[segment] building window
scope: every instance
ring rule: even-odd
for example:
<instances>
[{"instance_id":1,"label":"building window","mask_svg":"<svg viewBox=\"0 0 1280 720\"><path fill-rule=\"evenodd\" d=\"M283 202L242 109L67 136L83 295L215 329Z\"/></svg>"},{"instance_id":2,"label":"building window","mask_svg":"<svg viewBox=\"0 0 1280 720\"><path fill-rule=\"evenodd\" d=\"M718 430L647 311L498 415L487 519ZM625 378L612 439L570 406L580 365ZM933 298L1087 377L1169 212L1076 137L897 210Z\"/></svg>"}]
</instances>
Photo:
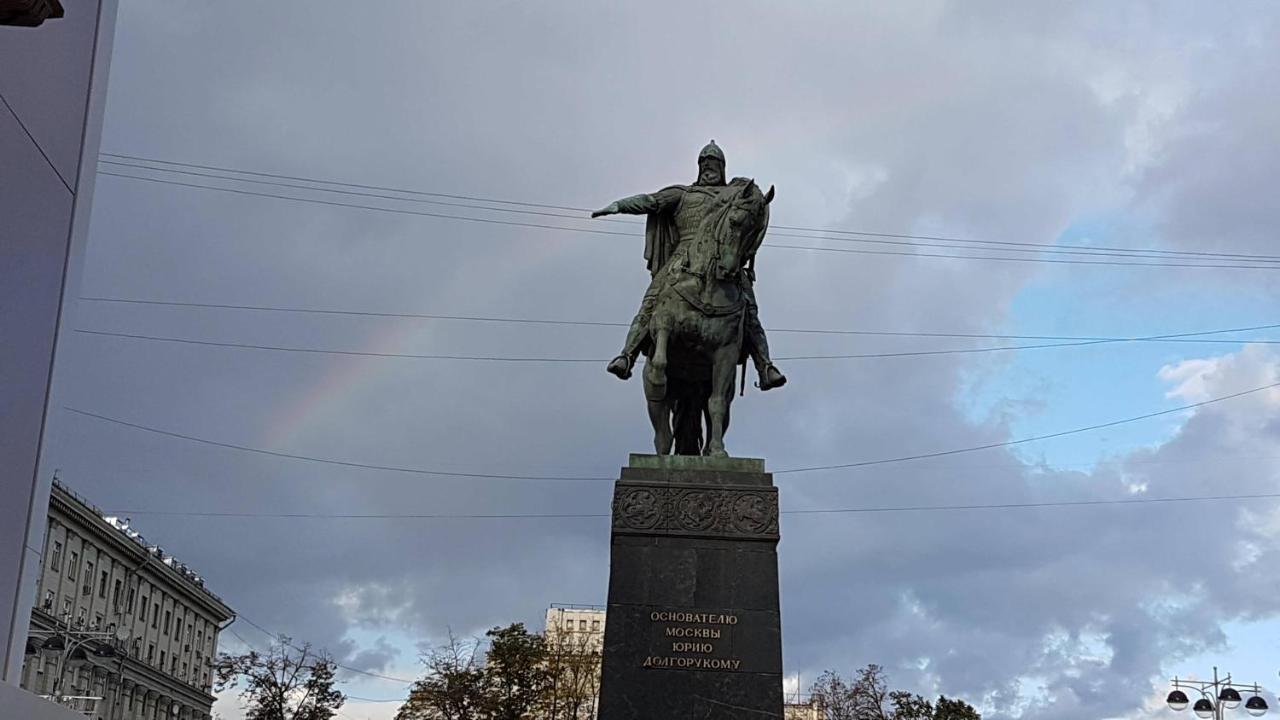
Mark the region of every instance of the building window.
<instances>
[{"instance_id":1,"label":"building window","mask_svg":"<svg viewBox=\"0 0 1280 720\"><path fill-rule=\"evenodd\" d=\"M159 666L162 670L165 663L166 655L166 651L162 650L161 649L159 657L160 661Z\"/></svg>"},{"instance_id":2,"label":"building window","mask_svg":"<svg viewBox=\"0 0 1280 720\"><path fill-rule=\"evenodd\" d=\"M181 640L183 620L179 617L176 622L174 634L174 638Z\"/></svg>"},{"instance_id":3,"label":"building window","mask_svg":"<svg viewBox=\"0 0 1280 720\"><path fill-rule=\"evenodd\" d=\"M125 611L127 613L132 613L134 609L135 591L132 587L127 590L127 595Z\"/></svg>"},{"instance_id":4,"label":"building window","mask_svg":"<svg viewBox=\"0 0 1280 720\"><path fill-rule=\"evenodd\" d=\"M172 617L172 611L166 610L164 614L164 622L163 631L166 635L170 634Z\"/></svg>"},{"instance_id":5,"label":"building window","mask_svg":"<svg viewBox=\"0 0 1280 720\"><path fill-rule=\"evenodd\" d=\"M86 608L80 607L77 618L77 625L84 626L86 619L87 612Z\"/></svg>"},{"instance_id":6,"label":"building window","mask_svg":"<svg viewBox=\"0 0 1280 720\"><path fill-rule=\"evenodd\" d=\"M54 541L50 561L50 565L53 572L61 572L62 543Z\"/></svg>"},{"instance_id":7,"label":"building window","mask_svg":"<svg viewBox=\"0 0 1280 720\"><path fill-rule=\"evenodd\" d=\"M118 608L121 598L123 587L123 581L120 579L116 579L114 583L112 598L112 603L113 607Z\"/></svg>"},{"instance_id":8,"label":"building window","mask_svg":"<svg viewBox=\"0 0 1280 720\"><path fill-rule=\"evenodd\" d=\"M99 592L99 597L105 599L107 594L107 588L109 580L109 571L103 570L100 575Z\"/></svg>"},{"instance_id":9,"label":"building window","mask_svg":"<svg viewBox=\"0 0 1280 720\"><path fill-rule=\"evenodd\" d=\"M159 603L154 603L153 606L152 622L151 625L153 629L157 628L160 614L160 607Z\"/></svg>"},{"instance_id":10,"label":"building window","mask_svg":"<svg viewBox=\"0 0 1280 720\"><path fill-rule=\"evenodd\" d=\"M140 615L140 621L145 623L147 618L148 598L147 596L143 596L141 600Z\"/></svg>"},{"instance_id":11,"label":"building window","mask_svg":"<svg viewBox=\"0 0 1280 720\"><path fill-rule=\"evenodd\" d=\"M181 668L181 673L180 677L185 680L187 679L188 675L188 663L183 662Z\"/></svg>"},{"instance_id":12,"label":"building window","mask_svg":"<svg viewBox=\"0 0 1280 720\"><path fill-rule=\"evenodd\" d=\"M72 608L73 602L71 596L64 596L63 612L62 613L64 620L69 619L72 612Z\"/></svg>"},{"instance_id":13,"label":"building window","mask_svg":"<svg viewBox=\"0 0 1280 720\"><path fill-rule=\"evenodd\" d=\"M42 605L42 609L47 612L52 612L55 596L54 590L46 591Z\"/></svg>"},{"instance_id":14,"label":"building window","mask_svg":"<svg viewBox=\"0 0 1280 720\"><path fill-rule=\"evenodd\" d=\"M70 554L70 560L68 568L68 576L73 581L77 580L77 575L79 563L79 556L77 552L73 551Z\"/></svg>"},{"instance_id":15,"label":"building window","mask_svg":"<svg viewBox=\"0 0 1280 720\"><path fill-rule=\"evenodd\" d=\"M95 613L95 619L93 624L92 629L97 630L102 629L104 621L104 617L102 613L98 612L100 613Z\"/></svg>"},{"instance_id":16,"label":"building window","mask_svg":"<svg viewBox=\"0 0 1280 720\"><path fill-rule=\"evenodd\" d=\"M146 659L149 664L154 663L155 657L155 644L151 642L148 646L147 658Z\"/></svg>"},{"instance_id":17,"label":"building window","mask_svg":"<svg viewBox=\"0 0 1280 720\"><path fill-rule=\"evenodd\" d=\"M588 623L584 618L579 621L579 630L584 632L588 630L587 629Z\"/></svg>"},{"instance_id":18,"label":"building window","mask_svg":"<svg viewBox=\"0 0 1280 720\"><path fill-rule=\"evenodd\" d=\"M598 632L600 629L600 620L592 620L591 624L591 628L593 632Z\"/></svg>"}]
</instances>

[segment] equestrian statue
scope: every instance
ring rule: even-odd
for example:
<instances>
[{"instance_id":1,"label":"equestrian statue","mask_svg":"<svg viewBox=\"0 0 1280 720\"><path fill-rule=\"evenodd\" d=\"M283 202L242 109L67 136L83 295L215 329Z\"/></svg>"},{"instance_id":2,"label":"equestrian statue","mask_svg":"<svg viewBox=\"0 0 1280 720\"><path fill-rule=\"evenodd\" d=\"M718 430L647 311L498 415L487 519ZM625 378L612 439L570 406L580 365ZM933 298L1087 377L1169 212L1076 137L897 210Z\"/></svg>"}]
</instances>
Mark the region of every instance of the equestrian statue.
<instances>
[{"instance_id":1,"label":"equestrian statue","mask_svg":"<svg viewBox=\"0 0 1280 720\"><path fill-rule=\"evenodd\" d=\"M621 353L608 364L607 371L626 381L641 352L647 357L642 377L657 453L727 457L724 441L738 368L741 363L745 386L745 360L750 356L757 370L757 387L764 391L783 386L787 379L771 361L764 329L759 320L753 287L755 254L764 240L774 188L763 193L752 179L739 177L726 182L724 154L713 140L698 155L698 179L693 185L673 185L654 193L626 197L592 213L592 217L621 213L647 215L644 253L652 279L628 332Z\"/></svg>"}]
</instances>

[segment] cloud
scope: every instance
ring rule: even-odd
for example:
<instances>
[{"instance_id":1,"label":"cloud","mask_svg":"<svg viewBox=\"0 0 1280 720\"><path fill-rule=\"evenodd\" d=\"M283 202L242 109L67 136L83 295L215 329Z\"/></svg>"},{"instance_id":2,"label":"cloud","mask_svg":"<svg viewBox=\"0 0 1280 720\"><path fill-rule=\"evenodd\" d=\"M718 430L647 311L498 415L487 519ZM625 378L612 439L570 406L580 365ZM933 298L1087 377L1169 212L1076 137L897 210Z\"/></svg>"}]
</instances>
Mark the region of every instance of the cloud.
<instances>
[{"instance_id":1,"label":"cloud","mask_svg":"<svg viewBox=\"0 0 1280 720\"><path fill-rule=\"evenodd\" d=\"M778 186L773 222L1048 243L1081 219L1119 211L1175 247L1261 249L1267 217L1270 96L1255 90L1276 66L1267 44L1193 6L1080 4L1048 13L1002 4L505 5L389 3L355 23L342 3L255 6L252 23L229 6L135 1L121 8L104 140L105 150L355 182L585 207L692 178L697 150L712 136L725 148L730 171ZM1140 708L1163 664L1224 643L1223 620L1271 617L1272 583L1245 581L1272 560L1274 520L1265 506L1216 508L1216 532L1194 532L1207 508L1191 505L787 517L780 550L788 673L884 663L896 684L984 701L994 717L1109 717ZM201 348L81 335L68 349L74 406L196 436L315 457L466 472L608 476L650 441L638 384L621 385L597 365L426 361ZM630 318L646 282L639 237L596 236L375 213L102 178L97 191L85 294L335 309L618 321ZM608 569L608 523L598 520L185 519L137 514L135 524L198 570L246 618L332 650L357 668L409 663L413 646L518 620L537 628L550 602L603 603ZM107 509L338 513L599 513L609 506L609 482L530 482L407 475L248 455L62 414L55 420L63 478ZM1263 492L1273 485L1274 397L1251 396L1196 410L1171 441L1081 473L1028 468L1004 450L848 472L777 475L785 508L1102 499ZM992 355L790 363L787 388L738 400L728 448L781 469L1008 441L1009 413L977 422L962 410L966 377L999 377L1008 360ZM1086 283L1104 270L795 251L765 246L759 261L761 310L766 326L981 333L1011 329L1011 305L1028 284L1048 276ZM622 340L622 330L84 304L76 321L83 327L224 341L392 352L609 358ZM1276 358L1261 346L1214 357L1172 360L1149 368L1175 398L1200 399L1267 384ZM775 355L931 349L925 342L773 333ZM1181 282L1222 289L1235 274L1124 275L1135 294ZM1167 563L1172 555L1205 572L1190 578ZM998 398L999 407L1033 407L1034 398ZM1096 420L1114 417L1100 395Z\"/></svg>"}]
</instances>

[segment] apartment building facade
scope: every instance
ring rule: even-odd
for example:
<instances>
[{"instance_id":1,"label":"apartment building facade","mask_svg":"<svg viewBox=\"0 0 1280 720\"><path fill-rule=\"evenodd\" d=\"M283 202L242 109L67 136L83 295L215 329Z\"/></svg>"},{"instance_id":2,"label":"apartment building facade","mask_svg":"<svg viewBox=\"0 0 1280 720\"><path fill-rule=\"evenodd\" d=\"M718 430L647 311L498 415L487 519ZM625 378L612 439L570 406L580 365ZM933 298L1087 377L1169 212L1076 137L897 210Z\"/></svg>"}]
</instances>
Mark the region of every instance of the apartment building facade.
<instances>
[{"instance_id":1,"label":"apartment building facade","mask_svg":"<svg viewBox=\"0 0 1280 720\"><path fill-rule=\"evenodd\" d=\"M51 495L44 548L20 685L36 694L61 698L97 720L207 720L211 717L213 674L219 633L235 619L233 609L204 586L203 579L161 548L149 544L121 518L109 517L56 481Z\"/></svg>"}]
</instances>

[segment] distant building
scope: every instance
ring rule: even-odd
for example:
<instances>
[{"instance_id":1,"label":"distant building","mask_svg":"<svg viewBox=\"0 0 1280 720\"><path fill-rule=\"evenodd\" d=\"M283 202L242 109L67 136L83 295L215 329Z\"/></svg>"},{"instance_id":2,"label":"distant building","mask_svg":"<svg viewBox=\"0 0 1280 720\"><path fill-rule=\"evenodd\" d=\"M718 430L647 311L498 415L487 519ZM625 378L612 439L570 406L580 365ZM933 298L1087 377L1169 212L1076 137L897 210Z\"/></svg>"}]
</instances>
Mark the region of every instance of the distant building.
<instances>
[{"instance_id":1,"label":"distant building","mask_svg":"<svg viewBox=\"0 0 1280 720\"><path fill-rule=\"evenodd\" d=\"M55 481L50 501L44 549L20 686L36 694L57 697L99 720L206 720L211 717L213 665L218 649L218 635L236 616L224 601L204 587L204 580L159 547L147 543L125 520L109 517Z\"/></svg>"},{"instance_id":2,"label":"distant building","mask_svg":"<svg viewBox=\"0 0 1280 720\"><path fill-rule=\"evenodd\" d=\"M825 716L823 712L821 703L815 698L804 701L796 698L784 703L784 720L824 720Z\"/></svg>"},{"instance_id":3,"label":"distant building","mask_svg":"<svg viewBox=\"0 0 1280 720\"><path fill-rule=\"evenodd\" d=\"M587 638L602 648L606 615L605 607L598 606L553 604L546 613L545 634L549 644L554 641L558 642L567 638Z\"/></svg>"},{"instance_id":4,"label":"distant building","mask_svg":"<svg viewBox=\"0 0 1280 720\"><path fill-rule=\"evenodd\" d=\"M597 712L601 664L606 614L605 608L596 606L557 605L548 608L544 632L549 664L553 678L553 699L546 711L548 720L594 720Z\"/></svg>"}]
</instances>

